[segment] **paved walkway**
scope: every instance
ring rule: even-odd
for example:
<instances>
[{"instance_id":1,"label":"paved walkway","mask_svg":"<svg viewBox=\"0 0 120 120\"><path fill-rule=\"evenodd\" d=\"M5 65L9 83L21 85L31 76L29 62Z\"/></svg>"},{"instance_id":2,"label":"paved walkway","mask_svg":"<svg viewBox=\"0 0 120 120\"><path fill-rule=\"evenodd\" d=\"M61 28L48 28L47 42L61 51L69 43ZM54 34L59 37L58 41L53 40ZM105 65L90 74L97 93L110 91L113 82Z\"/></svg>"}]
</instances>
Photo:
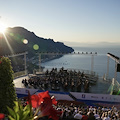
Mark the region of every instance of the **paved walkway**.
<instances>
[{"instance_id":1,"label":"paved walkway","mask_svg":"<svg viewBox=\"0 0 120 120\"><path fill-rule=\"evenodd\" d=\"M15 85L15 87L20 88L24 88L24 85L22 84L22 80L26 78L27 80L28 78L28 76L22 76L24 77L20 77L13 80L13 81Z\"/></svg>"}]
</instances>

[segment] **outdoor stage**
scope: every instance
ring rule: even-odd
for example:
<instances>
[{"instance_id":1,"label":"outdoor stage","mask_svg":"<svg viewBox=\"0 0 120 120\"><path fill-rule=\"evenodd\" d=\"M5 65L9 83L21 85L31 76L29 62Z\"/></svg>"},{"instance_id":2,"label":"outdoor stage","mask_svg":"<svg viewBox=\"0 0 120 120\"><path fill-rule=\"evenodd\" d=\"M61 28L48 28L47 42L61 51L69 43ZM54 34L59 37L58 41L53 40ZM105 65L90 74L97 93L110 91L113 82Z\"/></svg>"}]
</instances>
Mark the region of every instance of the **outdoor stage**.
<instances>
[{"instance_id":1,"label":"outdoor stage","mask_svg":"<svg viewBox=\"0 0 120 120\"><path fill-rule=\"evenodd\" d=\"M116 104L120 104L120 96L118 95L101 94L86 93L78 92L67 92L53 91L49 91L49 93L51 96L55 96L56 100L63 100L74 101L78 101L90 104L97 103L101 103ZM21 77L14 79L14 81L17 97L18 95L18 98L24 97L28 95L28 92L29 90L31 95L41 93L39 92L43 92L43 90L35 89L33 89L25 88L23 84L22 85L22 80L26 78L27 80L28 78L28 76L25 76Z\"/></svg>"}]
</instances>

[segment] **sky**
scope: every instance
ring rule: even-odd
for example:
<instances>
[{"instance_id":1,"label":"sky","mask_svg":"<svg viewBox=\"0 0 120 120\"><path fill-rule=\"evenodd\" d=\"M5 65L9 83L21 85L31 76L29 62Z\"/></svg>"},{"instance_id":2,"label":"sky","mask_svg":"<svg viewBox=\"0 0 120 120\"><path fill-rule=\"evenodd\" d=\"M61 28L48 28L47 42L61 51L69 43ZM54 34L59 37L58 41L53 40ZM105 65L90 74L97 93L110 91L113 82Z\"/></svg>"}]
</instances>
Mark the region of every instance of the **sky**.
<instances>
[{"instance_id":1,"label":"sky","mask_svg":"<svg viewBox=\"0 0 120 120\"><path fill-rule=\"evenodd\" d=\"M120 0L0 0L0 22L3 22L6 26L11 27L19 27L17 26L23 27L30 31L35 33L37 36L45 38L50 38L54 40L55 42L60 41L58 42L63 42L67 45L72 46L78 46L82 44L93 44L93 45L97 43L108 43L106 42L120 44Z\"/></svg>"}]
</instances>

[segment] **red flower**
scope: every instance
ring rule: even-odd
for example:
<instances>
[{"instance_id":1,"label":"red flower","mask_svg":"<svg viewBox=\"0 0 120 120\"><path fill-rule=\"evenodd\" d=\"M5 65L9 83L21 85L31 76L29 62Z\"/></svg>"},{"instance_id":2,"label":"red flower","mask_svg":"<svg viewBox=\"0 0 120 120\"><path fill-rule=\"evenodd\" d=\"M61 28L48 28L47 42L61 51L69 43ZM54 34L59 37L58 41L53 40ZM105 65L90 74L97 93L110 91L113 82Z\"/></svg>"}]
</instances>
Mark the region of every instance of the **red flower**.
<instances>
[{"instance_id":1,"label":"red flower","mask_svg":"<svg viewBox=\"0 0 120 120\"><path fill-rule=\"evenodd\" d=\"M36 95L29 96L28 100L29 99L27 103L32 104L32 107L35 108L40 106L42 102L43 103L44 101L44 104L52 105L52 100L47 90L46 92L42 92L37 95Z\"/></svg>"},{"instance_id":2,"label":"red flower","mask_svg":"<svg viewBox=\"0 0 120 120\"><path fill-rule=\"evenodd\" d=\"M5 117L6 116L2 113L0 113L0 120L4 119Z\"/></svg>"},{"instance_id":3,"label":"red flower","mask_svg":"<svg viewBox=\"0 0 120 120\"><path fill-rule=\"evenodd\" d=\"M59 120L60 115L61 117L62 111L55 110L53 107L49 110L50 113L49 118L52 118L54 120Z\"/></svg>"},{"instance_id":4,"label":"red flower","mask_svg":"<svg viewBox=\"0 0 120 120\"><path fill-rule=\"evenodd\" d=\"M31 95L33 96L29 96L28 101L27 103L32 105L33 108L36 108L40 106L41 102L43 102L43 100L41 96L39 95Z\"/></svg>"},{"instance_id":5,"label":"red flower","mask_svg":"<svg viewBox=\"0 0 120 120\"><path fill-rule=\"evenodd\" d=\"M42 103L41 102L40 108L41 106L41 115L39 116L49 116L49 118L52 118L54 120L59 120L60 115L61 117L62 111L55 110L49 101L46 99L48 101L46 101Z\"/></svg>"},{"instance_id":6,"label":"red flower","mask_svg":"<svg viewBox=\"0 0 120 120\"><path fill-rule=\"evenodd\" d=\"M52 105L53 103L56 107L57 103L57 102L55 98L52 99Z\"/></svg>"},{"instance_id":7,"label":"red flower","mask_svg":"<svg viewBox=\"0 0 120 120\"><path fill-rule=\"evenodd\" d=\"M38 117L47 116L48 116L54 120L59 120L59 116L63 113L62 112L55 110L52 105L55 104L53 105L57 105L57 102L54 97L54 99L51 99L51 96L50 96L48 91L45 92L42 92L37 95L33 95L28 98L31 100L28 100L28 103L32 104L32 107L35 108L40 108L41 112L38 116Z\"/></svg>"},{"instance_id":8,"label":"red flower","mask_svg":"<svg viewBox=\"0 0 120 120\"><path fill-rule=\"evenodd\" d=\"M40 106L40 105L42 101L40 100L42 99L37 96L38 95L33 95L31 96L30 97L31 103L33 108L35 108L39 106Z\"/></svg>"},{"instance_id":9,"label":"red flower","mask_svg":"<svg viewBox=\"0 0 120 120\"><path fill-rule=\"evenodd\" d=\"M2 62L3 61L0 61L0 65Z\"/></svg>"}]
</instances>

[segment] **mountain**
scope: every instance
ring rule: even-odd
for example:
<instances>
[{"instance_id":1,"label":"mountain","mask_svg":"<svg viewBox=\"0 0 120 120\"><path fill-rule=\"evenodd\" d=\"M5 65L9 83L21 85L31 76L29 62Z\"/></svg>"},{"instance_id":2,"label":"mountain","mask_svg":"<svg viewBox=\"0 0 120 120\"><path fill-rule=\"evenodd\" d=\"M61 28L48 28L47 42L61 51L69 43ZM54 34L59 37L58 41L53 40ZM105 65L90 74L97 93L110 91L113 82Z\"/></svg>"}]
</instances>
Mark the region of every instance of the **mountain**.
<instances>
[{"instance_id":1,"label":"mountain","mask_svg":"<svg viewBox=\"0 0 120 120\"><path fill-rule=\"evenodd\" d=\"M15 27L13 28L8 28L5 34L5 36L0 35L0 55L12 54L19 53L27 51L28 53L28 57L32 57L36 54L34 53L43 52L72 52L74 51L73 48L72 48L68 46L64 45L64 43L60 42L54 42L54 40L52 39L47 39L37 36L36 36L34 32L29 31L26 29L22 27ZM24 40L27 40L28 42L28 44L26 44L25 45ZM32 46L36 45L37 48L36 49Z\"/></svg>"}]
</instances>

